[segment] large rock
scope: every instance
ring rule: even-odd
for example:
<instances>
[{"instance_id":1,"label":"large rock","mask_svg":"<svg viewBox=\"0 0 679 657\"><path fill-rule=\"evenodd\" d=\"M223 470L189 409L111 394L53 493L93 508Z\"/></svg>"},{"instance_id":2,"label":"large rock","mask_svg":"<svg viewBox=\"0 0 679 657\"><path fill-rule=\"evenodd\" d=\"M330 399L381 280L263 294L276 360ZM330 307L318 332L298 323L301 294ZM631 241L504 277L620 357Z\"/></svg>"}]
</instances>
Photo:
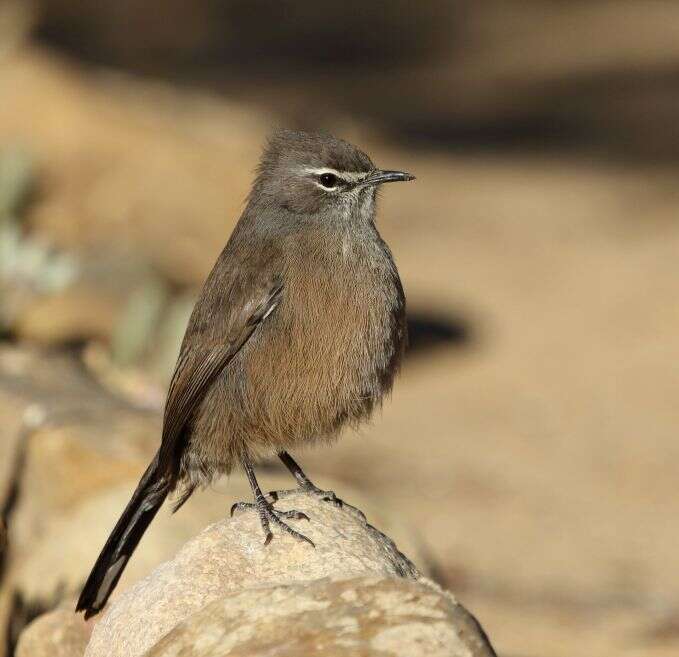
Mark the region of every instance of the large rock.
<instances>
[{"instance_id":1,"label":"large rock","mask_svg":"<svg viewBox=\"0 0 679 657\"><path fill-rule=\"evenodd\" d=\"M47 614L40 616L28 626L21 635L15 653L15 657L81 657L84 653L91 634L91 624L84 621L81 616L74 614L71 608L58 608Z\"/></svg>"},{"instance_id":2,"label":"large rock","mask_svg":"<svg viewBox=\"0 0 679 657\"><path fill-rule=\"evenodd\" d=\"M4 391L0 391L0 418L2 418L2 425L0 436L0 503L3 507L10 503L15 491L17 470L19 466L23 424L22 419L28 405L27 400L21 400L18 395L4 393ZM0 383L6 371L6 358L7 354L3 349L0 353ZM6 542L0 539L0 564L4 561ZM1 535L4 529L0 529Z\"/></svg>"},{"instance_id":3,"label":"large rock","mask_svg":"<svg viewBox=\"0 0 679 657\"><path fill-rule=\"evenodd\" d=\"M179 624L146 653L144 657L230 657L257 657L274 654L278 657L357 657L492 657L494 652L478 623L450 594L443 592L426 580L416 581L365 576L346 580L323 579L307 584L250 589L212 602Z\"/></svg>"},{"instance_id":4,"label":"large rock","mask_svg":"<svg viewBox=\"0 0 679 657\"><path fill-rule=\"evenodd\" d=\"M45 526L75 508L85 500L121 482L136 479L157 448L160 425L158 414L139 408L111 393L91 378L76 358L32 349L2 346L0 350L0 502L5 508L9 527L10 551L14 553L28 552L42 534Z\"/></svg>"},{"instance_id":5,"label":"large rock","mask_svg":"<svg viewBox=\"0 0 679 657\"><path fill-rule=\"evenodd\" d=\"M48 607L56 600L77 595L110 531L129 499L136 483L136 478L123 478L121 482L84 496L71 510L56 512L42 523L40 532L34 534L30 549L23 549L11 562L9 588L18 593L29 607ZM197 491L178 513L172 514L169 506L162 509L147 532L125 571L114 596L146 576L161 563L171 558L182 546L209 525L223 518L234 501L251 499L251 492L244 476L234 475L229 481L207 491ZM381 512L377 506L348 487L341 487L342 492L361 505L373 521L377 522L396 538L423 570L427 572L427 563L411 530L402 524L391 514ZM290 477L282 474L266 478L267 483L277 487L290 485Z\"/></svg>"},{"instance_id":6,"label":"large rock","mask_svg":"<svg viewBox=\"0 0 679 657\"><path fill-rule=\"evenodd\" d=\"M212 525L184 546L174 558L158 567L153 573L124 592L112 603L96 626L86 653L88 657L130 657L141 655L177 624L210 603L238 591L314 581L325 577L348 578L364 575L416 578L420 575L414 565L399 551L391 540L367 523L361 512L347 505L340 509L330 504L300 493L296 493L276 503L283 510L295 508L307 514L311 520L290 520L290 524L314 541L315 547L278 532L268 546L263 545L263 536L257 513L246 511Z\"/></svg>"},{"instance_id":7,"label":"large rock","mask_svg":"<svg viewBox=\"0 0 679 657\"><path fill-rule=\"evenodd\" d=\"M74 358L4 345L0 350L0 502L7 525L6 541L0 548L0 578L0 654L13 643L24 624L40 611L53 606L67 593L63 588L65 555L60 548L62 538L51 530L87 499L127 479L130 487L150 456L157 439L158 417L136 409L107 392L90 379ZM45 552L43 540L52 540L51 550L59 554L50 570L24 569L26 562ZM85 545L94 528L93 524L81 529L81 541ZM27 578L36 584L32 587L24 585Z\"/></svg>"},{"instance_id":8,"label":"large rock","mask_svg":"<svg viewBox=\"0 0 679 657\"><path fill-rule=\"evenodd\" d=\"M96 385L90 382L93 390L79 402L73 400L72 405L44 407L44 425L25 434L22 444L22 461L17 477L18 494L14 502L9 521L10 535L10 548L13 553L29 553L52 522L69 514L86 500L122 482L133 482L150 459L158 442L159 428L158 418L154 415L137 411L113 400L107 401L106 392L95 393Z\"/></svg>"}]
</instances>

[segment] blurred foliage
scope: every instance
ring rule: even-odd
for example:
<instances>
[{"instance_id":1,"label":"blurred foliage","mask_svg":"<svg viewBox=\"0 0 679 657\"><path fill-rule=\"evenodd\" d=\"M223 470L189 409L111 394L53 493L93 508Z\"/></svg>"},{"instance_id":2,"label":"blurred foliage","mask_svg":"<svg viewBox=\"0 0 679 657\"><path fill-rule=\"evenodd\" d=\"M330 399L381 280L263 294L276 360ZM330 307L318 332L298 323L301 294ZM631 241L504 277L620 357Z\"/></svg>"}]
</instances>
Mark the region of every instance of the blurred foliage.
<instances>
[{"instance_id":1,"label":"blurred foliage","mask_svg":"<svg viewBox=\"0 0 679 657\"><path fill-rule=\"evenodd\" d=\"M0 332L9 329L18 313L29 299L36 294L50 294L67 286L77 276L77 265L74 259L65 254L56 252L43 242L26 234L20 224L24 209L34 188L35 173L32 159L22 148L4 149L0 154Z\"/></svg>"},{"instance_id":2,"label":"blurred foliage","mask_svg":"<svg viewBox=\"0 0 679 657\"><path fill-rule=\"evenodd\" d=\"M6 148L0 151L0 222L17 220L32 191L34 180L33 162L27 152L18 148Z\"/></svg>"},{"instance_id":3,"label":"blurred foliage","mask_svg":"<svg viewBox=\"0 0 679 657\"><path fill-rule=\"evenodd\" d=\"M167 285L160 277L149 274L143 279L138 287L132 291L129 296L123 312L114 329L111 349L114 360L122 366L129 366L139 361L150 346L151 337L156 329L163 309L169 297L169 291Z\"/></svg>"}]
</instances>

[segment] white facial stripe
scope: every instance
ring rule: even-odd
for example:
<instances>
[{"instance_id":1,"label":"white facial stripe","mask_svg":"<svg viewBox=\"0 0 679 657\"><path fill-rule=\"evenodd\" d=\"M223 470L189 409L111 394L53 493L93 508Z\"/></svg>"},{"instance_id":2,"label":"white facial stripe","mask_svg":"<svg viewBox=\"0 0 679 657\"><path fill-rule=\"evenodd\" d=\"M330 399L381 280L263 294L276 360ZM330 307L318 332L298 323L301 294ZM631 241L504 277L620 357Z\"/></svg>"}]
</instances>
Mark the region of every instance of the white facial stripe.
<instances>
[{"instance_id":1,"label":"white facial stripe","mask_svg":"<svg viewBox=\"0 0 679 657\"><path fill-rule=\"evenodd\" d=\"M319 176L325 174L332 174L343 180L350 182L357 182L365 178L368 174L368 172L350 172L340 171L330 168L314 168L308 167L304 169L304 172Z\"/></svg>"}]
</instances>

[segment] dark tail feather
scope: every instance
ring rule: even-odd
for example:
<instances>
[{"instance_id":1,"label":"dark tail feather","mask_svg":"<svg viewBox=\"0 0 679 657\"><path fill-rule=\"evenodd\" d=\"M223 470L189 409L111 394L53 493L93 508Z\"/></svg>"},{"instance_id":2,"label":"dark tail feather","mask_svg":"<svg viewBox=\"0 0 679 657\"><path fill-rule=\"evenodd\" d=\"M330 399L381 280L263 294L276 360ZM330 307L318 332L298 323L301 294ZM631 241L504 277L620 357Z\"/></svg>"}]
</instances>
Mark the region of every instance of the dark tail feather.
<instances>
[{"instance_id":1,"label":"dark tail feather","mask_svg":"<svg viewBox=\"0 0 679 657\"><path fill-rule=\"evenodd\" d=\"M170 491L170 482L167 476L162 476L158 471L158 457L156 456L142 477L131 499L111 533L88 578L76 606L76 611L84 611L86 619L96 614L103 608L116 585L130 557Z\"/></svg>"}]
</instances>

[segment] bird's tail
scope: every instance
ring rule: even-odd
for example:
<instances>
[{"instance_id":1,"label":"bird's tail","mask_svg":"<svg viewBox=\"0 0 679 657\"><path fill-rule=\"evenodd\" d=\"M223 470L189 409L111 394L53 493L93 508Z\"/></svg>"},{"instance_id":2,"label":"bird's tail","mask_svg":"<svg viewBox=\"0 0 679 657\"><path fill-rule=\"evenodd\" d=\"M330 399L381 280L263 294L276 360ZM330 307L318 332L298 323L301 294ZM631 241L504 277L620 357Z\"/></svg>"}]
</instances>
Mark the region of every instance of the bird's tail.
<instances>
[{"instance_id":1,"label":"bird's tail","mask_svg":"<svg viewBox=\"0 0 679 657\"><path fill-rule=\"evenodd\" d=\"M77 603L76 611L84 611L86 619L96 614L103 608L116 585L130 557L170 491L171 483L169 478L159 472L157 455L142 477L132 497L110 535L97 560L87 580Z\"/></svg>"}]
</instances>

